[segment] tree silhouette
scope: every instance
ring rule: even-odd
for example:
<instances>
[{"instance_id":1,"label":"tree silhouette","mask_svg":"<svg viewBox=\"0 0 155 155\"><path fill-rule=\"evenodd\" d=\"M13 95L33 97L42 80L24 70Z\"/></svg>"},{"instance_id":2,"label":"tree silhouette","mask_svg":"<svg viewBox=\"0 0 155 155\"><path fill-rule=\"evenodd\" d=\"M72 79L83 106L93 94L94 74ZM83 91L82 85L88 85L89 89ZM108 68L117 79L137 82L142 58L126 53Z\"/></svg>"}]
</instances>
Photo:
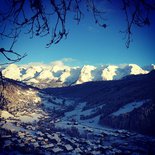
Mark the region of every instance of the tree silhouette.
<instances>
[{"instance_id":1,"label":"tree silhouette","mask_svg":"<svg viewBox=\"0 0 155 155\"><path fill-rule=\"evenodd\" d=\"M2 5L0 11L0 35L1 39L9 38L12 39L12 43L11 47L7 50L0 46L0 54L3 55L6 60L10 63L21 60L27 54L21 55L13 51L13 46L17 41L20 34L23 30L25 34L29 34L32 39L35 36L43 37L50 36L49 42L45 46L49 47L53 44L59 43L61 39L67 37L68 33L66 26L66 22L69 20L74 20L79 23L84 15L86 10L91 13L95 23L104 28L108 27L104 19L105 15L104 6L99 7L98 3L101 0L45 0L47 1L41 0L1 0ZM155 2L152 0L119 0L120 6L126 17L126 21L127 25L125 30L120 32L125 33L126 43L126 47L128 48L132 39L132 29L134 25L141 27L148 25L150 25L150 15L155 9ZM113 0L103 0L113 4ZM12 54L16 57L13 59L11 59L10 54ZM73 19L68 16L73 13Z\"/></svg>"},{"instance_id":2,"label":"tree silhouette","mask_svg":"<svg viewBox=\"0 0 155 155\"><path fill-rule=\"evenodd\" d=\"M20 34L23 33L31 38L35 36L44 37L50 37L49 41L45 46L49 47L53 44L59 43L62 39L67 37L68 33L66 26L66 21L71 20L75 20L78 24L84 16L86 10L91 14L93 19L95 23L104 28L108 27L104 19L105 15L104 6L102 2L102 6L97 5L101 0L44 0L1 0L0 13L0 36L2 40L8 38L12 40L12 44L11 44L10 48L6 49L4 47L0 47L0 55L3 56L7 64L19 61L27 54L20 55L18 51L14 51L13 48L14 45L18 40ZM142 27L150 24L150 15L154 12L155 8L155 4L154 0L119 0L118 2L120 5L120 9L122 9L122 13L126 16L126 27L124 31L120 31L125 35L126 43L126 47L129 48L132 38L132 31L134 26ZM114 0L103 0L113 5ZM73 15L73 18L71 19L69 15ZM0 82L3 80L0 78Z\"/></svg>"},{"instance_id":3,"label":"tree silhouette","mask_svg":"<svg viewBox=\"0 0 155 155\"><path fill-rule=\"evenodd\" d=\"M153 0L122 0L123 7L122 9L126 17L126 24L127 22L126 30L121 32L125 33L126 43L126 47L129 48L132 38L132 30L134 26L142 27L145 26L149 26L151 23L151 15L154 13L155 9L155 1Z\"/></svg>"}]
</instances>

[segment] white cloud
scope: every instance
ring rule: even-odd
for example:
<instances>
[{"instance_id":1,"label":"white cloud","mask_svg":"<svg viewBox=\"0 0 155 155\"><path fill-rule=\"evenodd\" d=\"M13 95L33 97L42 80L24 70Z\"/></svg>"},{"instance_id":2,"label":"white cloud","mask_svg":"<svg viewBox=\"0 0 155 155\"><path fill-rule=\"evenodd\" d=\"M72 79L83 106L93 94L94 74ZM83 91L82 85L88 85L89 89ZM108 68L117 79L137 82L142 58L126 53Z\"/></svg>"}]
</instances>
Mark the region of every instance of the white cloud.
<instances>
[{"instance_id":1,"label":"white cloud","mask_svg":"<svg viewBox=\"0 0 155 155\"><path fill-rule=\"evenodd\" d=\"M62 58L62 59L54 61L53 60L50 64L53 66L65 66L65 63L68 63L78 61L76 59L70 58Z\"/></svg>"},{"instance_id":2,"label":"white cloud","mask_svg":"<svg viewBox=\"0 0 155 155\"><path fill-rule=\"evenodd\" d=\"M50 63L52 66L64 66L64 62L61 60L57 60Z\"/></svg>"},{"instance_id":3,"label":"white cloud","mask_svg":"<svg viewBox=\"0 0 155 155\"><path fill-rule=\"evenodd\" d=\"M31 62L27 64L19 64L18 66L22 67L26 67L37 66L46 66L46 64L42 62Z\"/></svg>"},{"instance_id":4,"label":"white cloud","mask_svg":"<svg viewBox=\"0 0 155 155\"><path fill-rule=\"evenodd\" d=\"M65 62L71 62L76 61L76 59L70 58L63 58L62 61Z\"/></svg>"}]
</instances>

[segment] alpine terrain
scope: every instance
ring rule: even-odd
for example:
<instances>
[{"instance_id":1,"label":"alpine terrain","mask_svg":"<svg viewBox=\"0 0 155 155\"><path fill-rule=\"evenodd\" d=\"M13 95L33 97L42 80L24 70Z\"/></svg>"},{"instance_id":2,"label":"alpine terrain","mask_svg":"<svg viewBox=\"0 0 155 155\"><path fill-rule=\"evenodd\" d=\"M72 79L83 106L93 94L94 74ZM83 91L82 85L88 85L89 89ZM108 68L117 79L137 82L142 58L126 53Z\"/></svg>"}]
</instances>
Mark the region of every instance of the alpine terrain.
<instances>
[{"instance_id":1,"label":"alpine terrain","mask_svg":"<svg viewBox=\"0 0 155 155\"><path fill-rule=\"evenodd\" d=\"M147 66L141 67L135 64L119 65L101 65L99 66L85 65L82 67L73 67L67 66L62 63L54 63L50 65L43 64L39 64L19 65L12 64L10 65L5 67L1 67L0 69L5 77L24 82L31 85L39 87L39 88L56 87L68 86L73 85L80 84L91 81L98 81L117 80L128 75L135 74L133 75L142 74L146 74L150 72L151 70L155 69L155 65L154 64Z\"/></svg>"},{"instance_id":2,"label":"alpine terrain","mask_svg":"<svg viewBox=\"0 0 155 155\"><path fill-rule=\"evenodd\" d=\"M87 155L85 154L94 155L100 154L105 155L155 155L155 90L155 74L154 65L147 66L142 68L134 64L116 66L112 65L108 65L96 67L87 65L82 67L59 66L55 65L50 66L44 65L17 65L13 64L6 67L1 67L4 76L0 88L3 95L3 103L1 103L0 116L0 154L38 154L53 155L57 154L68 155Z\"/></svg>"}]
</instances>

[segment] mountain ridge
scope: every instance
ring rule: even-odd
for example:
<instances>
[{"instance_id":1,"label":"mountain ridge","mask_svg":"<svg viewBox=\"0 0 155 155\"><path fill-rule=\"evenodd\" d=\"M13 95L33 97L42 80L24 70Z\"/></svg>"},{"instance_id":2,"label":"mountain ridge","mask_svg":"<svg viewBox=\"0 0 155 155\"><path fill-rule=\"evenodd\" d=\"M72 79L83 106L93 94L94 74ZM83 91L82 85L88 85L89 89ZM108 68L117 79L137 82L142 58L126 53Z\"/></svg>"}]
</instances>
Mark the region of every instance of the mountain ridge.
<instances>
[{"instance_id":1,"label":"mountain ridge","mask_svg":"<svg viewBox=\"0 0 155 155\"><path fill-rule=\"evenodd\" d=\"M135 64L121 65L101 65L99 66L85 65L82 67L72 67L62 64L44 65L46 64L38 65L33 65L35 64L27 65L18 65L12 64L10 65L2 68L2 66L0 69L5 77L8 78L20 81L22 81L28 84L42 88L45 88L50 86L57 87L67 86L71 85L80 84L91 81L99 81L116 80L120 79L128 75L146 74L150 72L151 70L155 69L155 65L154 64L143 67L141 67Z\"/></svg>"}]
</instances>

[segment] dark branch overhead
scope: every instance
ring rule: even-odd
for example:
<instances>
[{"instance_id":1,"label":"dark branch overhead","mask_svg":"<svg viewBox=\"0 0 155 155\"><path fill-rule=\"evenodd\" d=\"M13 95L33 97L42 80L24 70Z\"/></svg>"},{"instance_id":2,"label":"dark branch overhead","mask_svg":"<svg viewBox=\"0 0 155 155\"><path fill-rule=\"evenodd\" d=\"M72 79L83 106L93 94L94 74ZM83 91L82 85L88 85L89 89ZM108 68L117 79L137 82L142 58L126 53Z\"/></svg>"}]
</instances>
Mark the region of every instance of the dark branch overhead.
<instances>
[{"instance_id":1,"label":"dark branch overhead","mask_svg":"<svg viewBox=\"0 0 155 155\"><path fill-rule=\"evenodd\" d=\"M135 26L141 27L145 26L149 26L151 23L150 19L151 17L152 11L154 14L155 8L155 1L151 0L122 0L123 8L124 14L125 12L127 26L125 31L122 31L124 34L125 32L126 46L128 49L132 40L132 35L134 25Z\"/></svg>"},{"instance_id":2,"label":"dark branch overhead","mask_svg":"<svg viewBox=\"0 0 155 155\"><path fill-rule=\"evenodd\" d=\"M20 35L22 33L29 36L32 38L36 36L43 37L48 37L50 42L47 42L46 47L50 47L52 44L56 44L60 42L64 38L66 38L69 32L67 25L67 21L76 21L78 25L83 18L87 10L92 16L92 18L96 24L104 28L107 28L107 24L105 18L106 14L104 3L98 3L102 1L96 0L37 0L3 0L0 9L0 36L2 40L8 38L13 41L9 49L2 51L3 47L1 47L1 53L5 57L7 61L12 62L18 61L26 55L19 55L18 52L14 52L13 49L14 44L17 42ZM127 49L129 47L132 40L133 28L135 26L141 27L145 26L149 26L151 23L150 17L152 13L155 9L155 2L152 0L120 0L119 3L121 9L122 7L122 14L126 17L124 20L127 24L124 31L120 31L125 35L126 45ZM114 0L108 1L110 0L105 0L101 2L107 2L111 5L115 5L116 2ZM18 57L12 60L9 54L13 54Z\"/></svg>"},{"instance_id":3,"label":"dark branch overhead","mask_svg":"<svg viewBox=\"0 0 155 155\"><path fill-rule=\"evenodd\" d=\"M0 15L1 31L0 33L1 37L15 38L14 32L19 33L26 28L26 34L30 34L32 39L34 36L38 36L43 37L49 35L50 37L49 43L47 43L47 47L54 43L55 44L59 43L60 40L68 35L68 31L66 27L66 24L67 20L74 20L78 23L80 22L82 17L84 14L84 10L82 10L83 4L84 4L86 9L92 13L94 18L95 22L101 26L103 25L102 22L103 18L102 16L104 12L98 10L94 0L84 0L86 1L78 0L61 0L57 1L53 0L49 0L45 1L41 0L26 0L28 1L22 0L19 1L15 0L10 0L8 4L6 0L6 5L9 5L7 10L5 13L2 9ZM73 19L68 19L68 15L71 15L69 14L73 14ZM11 24L11 30L8 34L8 30L10 27Z\"/></svg>"}]
</instances>

